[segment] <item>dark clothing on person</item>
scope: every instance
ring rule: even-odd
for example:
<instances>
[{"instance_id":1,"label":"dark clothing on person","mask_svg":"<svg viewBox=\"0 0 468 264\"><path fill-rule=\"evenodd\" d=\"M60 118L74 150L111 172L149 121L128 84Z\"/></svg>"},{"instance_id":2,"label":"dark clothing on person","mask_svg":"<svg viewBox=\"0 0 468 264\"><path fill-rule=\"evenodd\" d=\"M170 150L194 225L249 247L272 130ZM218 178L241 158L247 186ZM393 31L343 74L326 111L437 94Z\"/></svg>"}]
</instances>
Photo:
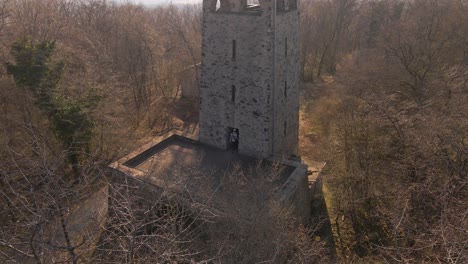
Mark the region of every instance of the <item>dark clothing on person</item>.
<instances>
[{"instance_id":1,"label":"dark clothing on person","mask_svg":"<svg viewBox=\"0 0 468 264\"><path fill-rule=\"evenodd\" d=\"M238 149L238 145L239 141L238 134L235 130L233 130L230 135L230 142L232 150L236 150Z\"/></svg>"}]
</instances>

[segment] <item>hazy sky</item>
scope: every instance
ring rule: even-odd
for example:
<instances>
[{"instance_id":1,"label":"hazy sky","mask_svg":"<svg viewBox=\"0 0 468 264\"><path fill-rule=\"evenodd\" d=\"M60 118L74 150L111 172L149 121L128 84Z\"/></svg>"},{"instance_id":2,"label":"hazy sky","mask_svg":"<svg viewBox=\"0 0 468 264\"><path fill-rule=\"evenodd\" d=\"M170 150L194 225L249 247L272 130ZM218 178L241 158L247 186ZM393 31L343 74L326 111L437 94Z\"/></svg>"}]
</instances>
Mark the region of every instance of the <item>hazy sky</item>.
<instances>
[{"instance_id":1,"label":"hazy sky","mask_svg":"<svg viewBox=\"0 0 468 264\"><path fill-rule=\"evenodd\" d=\"M131 0L131 2L140 3L146 5L152 5L163 4L171 2L174 4L181 4L194 3L198 3L202 1L203 0ZM120 2L125 2L128 0L115 0L113 1Z\"/></svg>"}]
</instances>

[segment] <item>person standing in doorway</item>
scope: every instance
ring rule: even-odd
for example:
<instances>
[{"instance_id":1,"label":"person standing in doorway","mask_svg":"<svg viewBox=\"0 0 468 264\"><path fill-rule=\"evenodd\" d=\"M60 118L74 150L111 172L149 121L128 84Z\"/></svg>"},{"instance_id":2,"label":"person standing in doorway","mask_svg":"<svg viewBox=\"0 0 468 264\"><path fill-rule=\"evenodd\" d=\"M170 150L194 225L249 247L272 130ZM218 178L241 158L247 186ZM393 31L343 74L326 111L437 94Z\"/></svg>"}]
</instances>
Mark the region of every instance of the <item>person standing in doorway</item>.
<instances>
[{"instance_id":1,"label":"person standing in doorway","mask_svg":"<svg viewBox=\"0 0 468 264\"><path fill-rule=\"evenodd\" d=\"M231 149L233 151L237 151L239 142L239 135L237 129L234 128L231 133L230 135L230 139Z\"/></svg>"}]
</instances>

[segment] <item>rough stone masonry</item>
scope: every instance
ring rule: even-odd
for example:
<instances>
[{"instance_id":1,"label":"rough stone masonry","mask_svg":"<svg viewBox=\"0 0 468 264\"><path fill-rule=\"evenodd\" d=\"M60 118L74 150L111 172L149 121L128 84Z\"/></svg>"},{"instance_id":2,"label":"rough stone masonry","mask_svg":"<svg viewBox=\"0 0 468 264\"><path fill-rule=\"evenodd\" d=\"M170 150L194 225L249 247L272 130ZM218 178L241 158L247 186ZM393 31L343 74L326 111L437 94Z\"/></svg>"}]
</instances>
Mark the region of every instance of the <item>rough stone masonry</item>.
<instances>
[{"instance_id":1,"label":"rough stone masonry","mask_svg":"<svg viewBox=\"0 0 468 264\"><path fill-rule=\"evenodd\" d=\"M198 136L171 134L158 138L110 165L114 170L112 182L124 181L133 183L136 197L140 191L143 198L147 194L163 195L166 186L175 184L181 174L189 177L193 197L197 196L196 188L202 188L204 192L211 190L222 196L216 184L235 166L244 165L240 167L247 173L256 164L265 164L266 168L279 165L287 170L282 171L276 186L275 198L306 224L311 214L311 191L308 184L307 166L298 157L290 158L292 154L297 154L299 118L299 93L298 89L299 71L298 37L299 25L299 17L296 0L260 0L260 5L249 5L246 0L203 0L203 37L202 70L200 94L200 127ZM195 175L180 173L180 168L190 168L194 166L208 175L214 171L213 184L197 183ZM229 135L233 128L240 129L239 154L227 151ZM148 203L153 203L154 199L147 198Z\"/></svg>"},{"instance_id":2,"label":"rough stone masonry","mask_svg":"<svg viewBox=\"0 0 468 264\"><path fill-rule=\"evenodd\" d=\"M259 0L260 5L248 5L246 0L203 0L203 14L202 71L200 93L200 131L199 138L202 143L223 149L229 148L228 135L233 128L239 129L239 153L256 158L285 158L297 153L299 121L299 92L298 88L299 72L299 49L298 45L299 21L299 13L297 9L297 0Z\"/></svg>"}]
</instances>

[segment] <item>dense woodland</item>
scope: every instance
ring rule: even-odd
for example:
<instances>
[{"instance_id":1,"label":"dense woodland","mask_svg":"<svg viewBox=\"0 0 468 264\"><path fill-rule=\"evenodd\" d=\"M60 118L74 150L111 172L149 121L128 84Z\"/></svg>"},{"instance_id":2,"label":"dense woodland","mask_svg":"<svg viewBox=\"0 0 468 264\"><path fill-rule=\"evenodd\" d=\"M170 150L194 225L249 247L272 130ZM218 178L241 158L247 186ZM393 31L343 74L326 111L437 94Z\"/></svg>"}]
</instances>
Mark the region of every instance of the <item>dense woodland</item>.
<instances>
[{"instance_id":1,"label":"dense woodland","mask_svg":"<svg viewBox=\"0 0 468 264\"><path fill-rule=\"evenodd\" d=\"M304 79L315 83L315 96L303 99L310 101L308 111L312 119L311 128L318 138L320 149L313 154L315 158L328 161L327 185L332 196L330 214L336 232L335 243L344 261L359 261L397 263L466 263L468 191L467 187L468 157L467 132L468 94L468 30L467 1L430 1L342 1L309 2L302 13Z\"/></svg>"},{"instance_id":2,"label":"dense woodland","mask_svg":"<svg viewBox=\"0 0 468 264\"><path fill-rule=\"evenodd\" d=\"M237 214L223 216L230 224L210 230L218 239L207 240L191 222L213 223L212 213L207 206L197 208L197 218L181 228L177 223L186 212L164 200L145 210L131 210L141 197L132 197L125 182L113 187L114 194L127 202L116 204L106 223L96 223L103 231L99 239L91 237L73 238L70 221L74 206L107 184L108 164L151 137L172 129L185 129L186 123L173 111L180 102L181 83L198 75L186 75L187 69L197 71L201 53L201 6L164 6L151 9L132 4L119 5L103 0L0 0L0 262L39 263L69 262L76 263L128 263L209 261L219 263L465 263L468 237L468 131L468 1L461 0L301 0L301 154L310 159L328 162L324 172L324 191L335 241L336 257L315 233L322 220L315 218L310 226L295 228L293 216L275 204L263 204L270 188L259 182L245 186L238 178L249 181L248 175L239 176L234 171L225 184L234 188L244 188L248 200L224 201L242 210ZM196 112L197 100L184 102L185 116ZM51 229L58 229L62 239L56 241L50 237ZM181 168L181 176L184 172L195 168ZM148 217L151 212L164 212Z\"/></svg>"}]
</instances>

